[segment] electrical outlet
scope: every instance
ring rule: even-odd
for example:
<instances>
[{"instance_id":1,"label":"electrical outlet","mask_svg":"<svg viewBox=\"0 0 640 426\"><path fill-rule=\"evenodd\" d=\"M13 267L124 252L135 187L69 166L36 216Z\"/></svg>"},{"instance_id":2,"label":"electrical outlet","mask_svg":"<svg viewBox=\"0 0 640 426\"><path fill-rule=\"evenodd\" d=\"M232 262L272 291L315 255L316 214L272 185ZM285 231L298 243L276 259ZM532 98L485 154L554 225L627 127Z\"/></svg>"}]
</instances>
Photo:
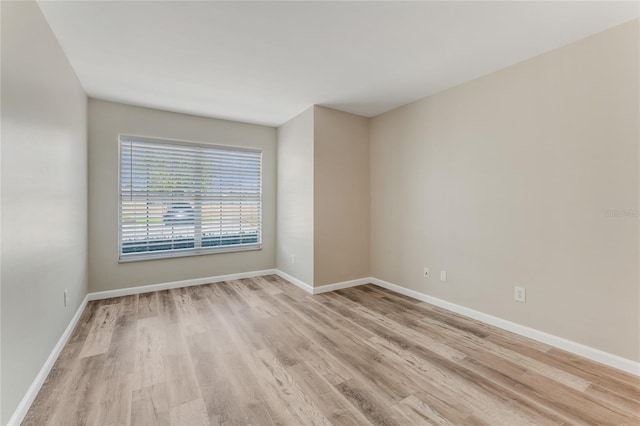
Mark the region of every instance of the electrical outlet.
<instances>
[{"instance_id":1,"label":"electrical outlet","mask_svg":"<svg viewBox=\"0 0 640 426\"><path fill-rule=\"evenodd\" d=\"M440 273L440 279L442 282L446 282L447 280L447 274L446 270L441 270Z\"/></svg>"},{"instance_id":2,"label":"electrical outlet","mask_svg":"<svg viewBox=\"0 0 640 426\"><path fill-rule=\"evenodd\" d=\"M519 302L525 303L526 301L526 289L527 288L515 286L517 287L514 287L514 299Z\"/></svg>"},{"instance_id":3,"label":"electrical outlet","mask_svg":"<svg viewBox=\"0 0 640 426\"><path fill-rule=\"evenodd\" d=\"M68 301L68 289L65 289L63 293L63 297L64 307L67 307Z\"/></svg>"},{"instance_id":4,"label":"electrical outlet","mask_svg":"<svg viewBox=\"0 0 640 426\"><path fill-rule=\"evenodd\" d=\"M296 260L296 258L295 254L292 254L291 257L291 263L294 264L295 264Z\"/></svg>"},{"instance_id":5,"label":"electrical outlet","mask_svg":"<svg viewBox=\"0 0 640 426\"><path fill-rule=\"evenodd\" d=\"M430 278L430 272L428 267L424 267L424 277L426 278Z\"/></svg>"}]
</instances>

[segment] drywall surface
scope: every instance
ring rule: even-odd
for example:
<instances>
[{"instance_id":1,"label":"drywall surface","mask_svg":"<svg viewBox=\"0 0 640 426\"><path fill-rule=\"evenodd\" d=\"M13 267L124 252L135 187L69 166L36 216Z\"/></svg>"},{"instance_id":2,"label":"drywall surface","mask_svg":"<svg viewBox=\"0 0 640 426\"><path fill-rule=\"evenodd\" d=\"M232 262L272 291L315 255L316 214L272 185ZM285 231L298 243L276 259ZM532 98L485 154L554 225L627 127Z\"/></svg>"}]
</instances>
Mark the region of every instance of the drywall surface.
<instances>
[{"instance_id":1,"label":"drywall surface","mask_svg":"<svg viewBox=\"0 0 640 426\"><path fill-rule=\"evenodd\" d=\"M314 112L314 286L318 286L361 278L369 276L369 203L369 120L361 116L316 106Z\"/></svg>"},{"instance_id":2,"label":"drywall surface","mask_svg":"<svg viewBox=\"0 0 640 426\"><path fill-rule=\"evenodd\" d=\"M87 98L57 41L35 2L1 2L1 118L2 122L1 167L2 264L1 355L2 425L7 423L87 293L87 155L86 122ZM63 291L68 288L68 305L64 306Z\"/></svg>"},{"instance_id":3,"label":"drywall surface","mask_svg":"<svg viewBox=\"0 0 640 426\"><path fill-rule=\"evenodd\" d=\"M640 360L639 257L639 163L639 20L635 20L463 85L373 118L370 124L371 154L371 276L612 353L636 361ZM527 288L527 303L514 302L514 285ZM423 278L423 266L431 267L431 279ZM446 283L439 280L440 269L448 272Z\"/></svg>"},{"instance_id":4,"label":"drywall surface","mask_svg":"<svg viewBox=\"0 0 640 426\"><path fill-rule=\"evenodd\" d=\"M154 284L274 268L275 264L276 176L276 128L175 113L91 99L89 103L89 279L91 291L104 291L136 286ZM118 263L118 147L120 134L254 148L263 150L263 242L261 250L195 256L124 263Z\"/></svg>"},{"instance_id":5,"label":"drywall surface","mask_svg":"<svg viewBox=\"0 0 640 426\"><path fill-rule=\"evenodd\" d=\"M314 263L314 175L314 107L311 107L278 128L278 162L277 183L278 191L277 212L277 268L309 285L313 285Z\"/></svg>"}]
</instances>

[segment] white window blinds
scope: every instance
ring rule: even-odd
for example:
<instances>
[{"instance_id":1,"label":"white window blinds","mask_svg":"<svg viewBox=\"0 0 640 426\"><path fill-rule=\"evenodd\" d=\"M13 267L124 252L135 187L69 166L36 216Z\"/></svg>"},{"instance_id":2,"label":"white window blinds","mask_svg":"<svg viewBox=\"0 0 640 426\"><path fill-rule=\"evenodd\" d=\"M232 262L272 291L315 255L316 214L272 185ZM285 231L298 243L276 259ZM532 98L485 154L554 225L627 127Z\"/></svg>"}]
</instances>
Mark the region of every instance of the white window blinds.
<instances>
[{"instance_id":1,"label":"white window blinds","mask_svg":"<svg viewBox=\"0 0 640 426\"><path fill-rule=\"evenodd\" d=\"M120 260L124 261L254 249L261 249L261 152L236 148L169 142L122 136L120 140Z\"/></svg>"}]
</instances>

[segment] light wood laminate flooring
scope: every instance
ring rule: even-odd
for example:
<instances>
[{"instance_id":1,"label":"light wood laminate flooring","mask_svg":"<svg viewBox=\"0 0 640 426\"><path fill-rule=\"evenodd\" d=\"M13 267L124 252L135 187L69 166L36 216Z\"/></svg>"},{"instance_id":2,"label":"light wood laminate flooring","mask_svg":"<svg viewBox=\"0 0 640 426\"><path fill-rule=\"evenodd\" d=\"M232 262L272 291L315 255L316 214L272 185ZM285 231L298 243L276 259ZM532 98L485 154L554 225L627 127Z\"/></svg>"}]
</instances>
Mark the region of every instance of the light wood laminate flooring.
<instances>
[{"instance_id":1,"label":"light wood laminate flooring","mask_svg":"<svg viewBox=\"0 0 640 426\"><path fill-rule=\"evenodd\" d=\"M391 425L445 425L449 424L506 425L586 424L640 425L640 378L371 285L312 296L274 275L90 302L25 419L23 425Z\"/></svg>"}]
</instances>

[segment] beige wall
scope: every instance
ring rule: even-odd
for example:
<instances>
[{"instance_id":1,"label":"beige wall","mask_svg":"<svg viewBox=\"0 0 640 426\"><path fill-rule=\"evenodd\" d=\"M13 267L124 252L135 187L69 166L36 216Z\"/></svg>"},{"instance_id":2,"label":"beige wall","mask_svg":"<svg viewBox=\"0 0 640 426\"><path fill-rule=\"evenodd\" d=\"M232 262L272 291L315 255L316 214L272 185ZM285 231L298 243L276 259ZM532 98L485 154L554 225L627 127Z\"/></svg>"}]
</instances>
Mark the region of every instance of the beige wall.
<instances>
[{"instance_id":1,"label":"beige wall","mask_svg":"<svg viewBox=\"0 0 640 426\"><path fill-rule=\"evenodd\" d=\"M369 123L367 118L322 107L315 107L314 114L314 286L318 286L361 278L369 276Z\"/></svg>"},{"instance_id":2,"label":"beige wall","mask_svg":"<svg viewBox=\"0 0 640 426\"><path fill-rule=\"evenodd\" d=\"M275 264L276 154L276 128L180 114L89 99L89 279L91 292L168 282L273 268ZM118 263L118 134L124 134L256 148L263 150L263 250L197 256L125 263Z\"/></svg>"},{"instance_id":3,"label":"beige wall","mask_svg":"<svg viewBox=\"0 0 640 426\"><path fill-rule=\"evenodd\" d=\"M351 114L315 106L310 108L278 128L278 179L277 268L311 286L325 285L369 276L369 164L368 119Z\"/></svg>"},{"instance_id":4,"label":"beige wall","mask_svg":"<svg viewBox=\"0 0 640 426\"><path fill-rule=\"evenodd\" d=\"M87 99L74 73L36 3L32 2L1 2L1 113L2 129L1 152L1 214L2 218L1 265L2 300L1 311L1 370L2 412L0 423L6 424L65 329L87 293L87 162L86 117ZM63 291L69 289L69 304L64 306Z\"/></svg>"},{"instance_id":5,"label":"beige wall","mask_svg":"<svg viewBox=\"0 0 640 426\"><path fill-rule=\"evenodd\" d=\"M278 195L277 208L278 213L277 224L277 255L276 264L278 269L308 284L313 285L314 240L313 229L313 196L314 142L313 138L314 114L314 108L311 107L278 128L278 155L277 188ZM295 255L295 262L291 259Z\"/></svg>"},{"instance_id":6,"label":"beige wall","mask_svg":"<svg viewBox=\"0 0 640 426\"><path fill-rule=\"evenodd\" d=\"M606 217L606 209L635 210L639 208L639 33L637 20L377 117L371 120L372 276L631 359L639 361L639 217L633 214L622 217ZM527 287L527 303L513 301L513 286ZM448 271L448 282L438 281L440 268ZM431 267L432 279L422 278L423 266Z\"/></svg>"}]
</instances>

